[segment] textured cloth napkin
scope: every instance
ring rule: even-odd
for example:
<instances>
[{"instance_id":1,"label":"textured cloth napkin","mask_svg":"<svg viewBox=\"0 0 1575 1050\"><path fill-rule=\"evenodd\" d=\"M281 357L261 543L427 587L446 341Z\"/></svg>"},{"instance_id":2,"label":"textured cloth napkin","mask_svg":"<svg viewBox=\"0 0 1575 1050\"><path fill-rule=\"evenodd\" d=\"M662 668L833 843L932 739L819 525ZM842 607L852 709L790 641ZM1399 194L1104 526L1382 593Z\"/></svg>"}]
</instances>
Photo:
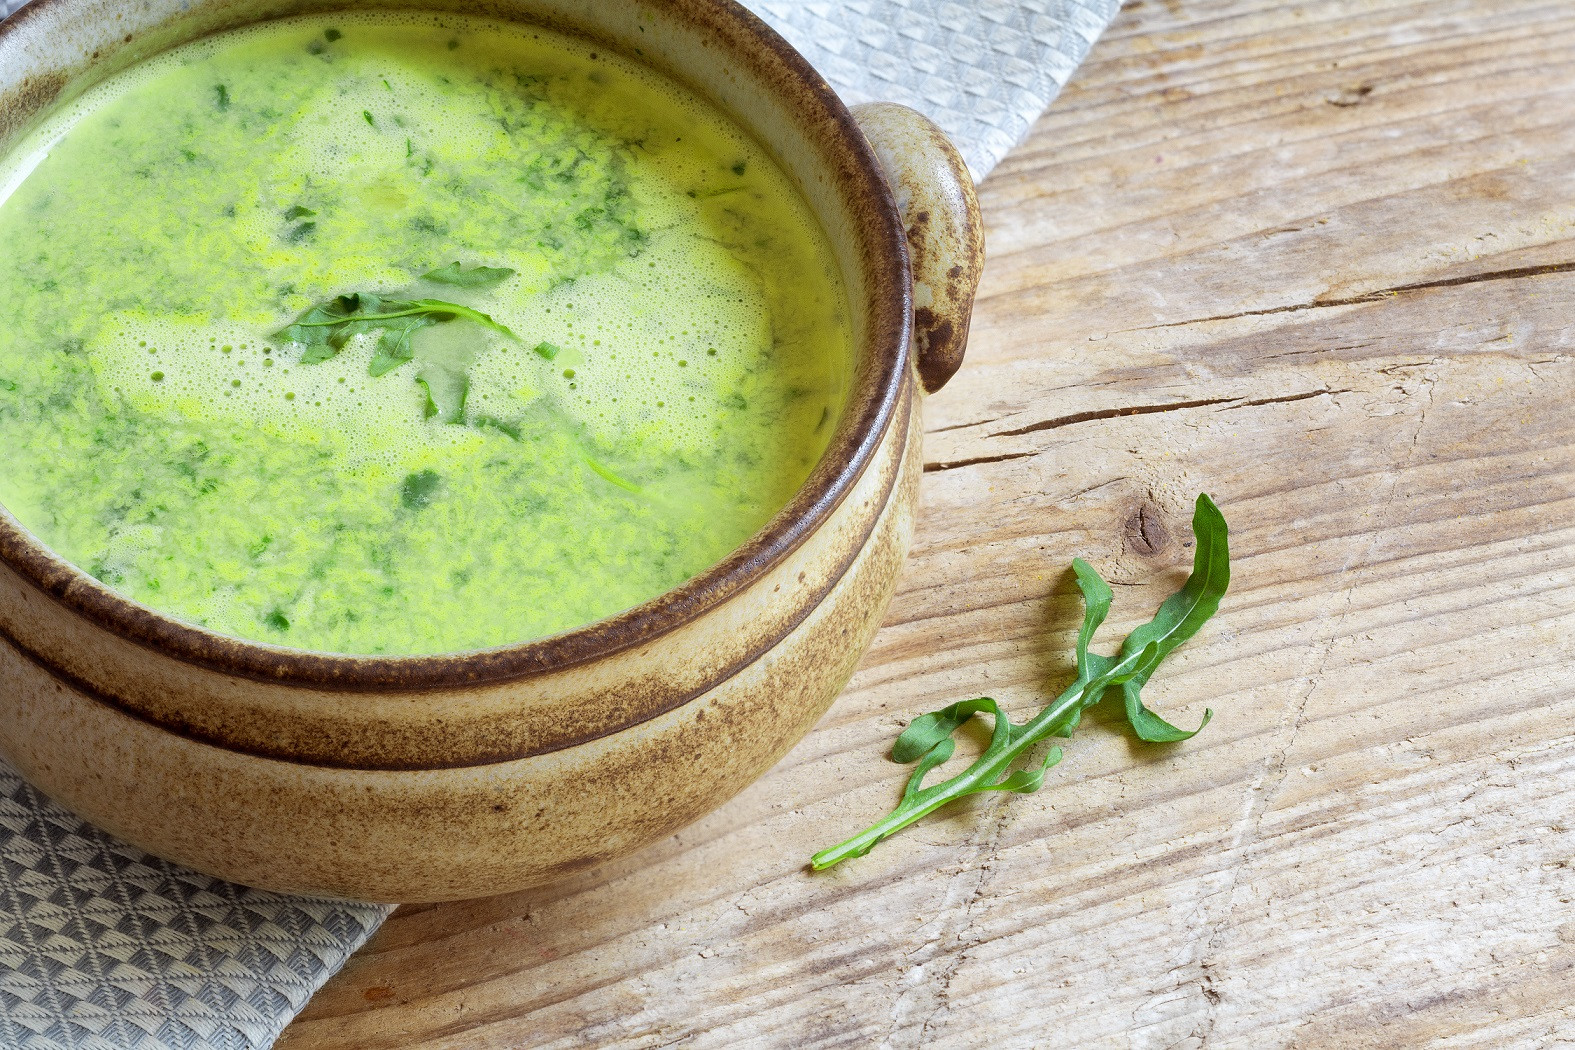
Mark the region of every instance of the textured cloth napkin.
<instances>
[{"instance_id":1,"label":"textured cloth napkin","mask_svg":"<svg viewBox=\"0 0 1575 1050\"><path fill-rule=\"evenodd\" d=\"M32 790L0 759L0 1050L246 1050L268 1046L310 996L371 934L388 914L387 908L277 895L228 884L153 858L84 823ZM749 4L805 54L846 101L894 100L924 111L947 131L981 179L1023 136L1074 70L1119 7L1117 0L751 0ZM0 19L20 8L27 0L0 0Z\"/></svg>"}]
</instances>

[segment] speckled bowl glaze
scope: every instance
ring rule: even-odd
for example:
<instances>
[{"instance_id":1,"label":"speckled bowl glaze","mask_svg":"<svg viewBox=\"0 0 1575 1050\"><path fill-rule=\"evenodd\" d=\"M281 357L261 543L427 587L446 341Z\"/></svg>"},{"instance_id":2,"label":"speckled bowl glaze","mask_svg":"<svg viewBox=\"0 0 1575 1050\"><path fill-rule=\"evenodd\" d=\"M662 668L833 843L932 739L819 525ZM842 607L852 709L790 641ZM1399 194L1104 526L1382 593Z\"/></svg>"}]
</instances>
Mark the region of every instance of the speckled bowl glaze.
<instances>
[{"instance_id":1,"label":"speckled bowl glaze","mask_svg":"<svg viewBox=\"0 0 1575 1050\"><path fill-rule=\"evenodd\" d=\"M9 514L0 513L0 751L34 784L76 812L147 850L228 879L263 887L381 901L427 901L490 894L539 883L639 848L713 809L769 767L808 731L845 683L881 621L908 546L921 474L920 403L959 367L983 251L977 206L966 167L938 130L914 111L881 103L850 112L805 61L756 17L726 0L440 0L364 5L445 10L552 25L644 61L696 89L756 134L795 181L828 232L848 288L858 357L850 403L825 458L789 505L736 553L680 588L605 621L527 644L462 655L386 659L310 653L245 642L193 628L121 597L49 552ZM110 74L174 45L267 18L361 6L341 0L36 0L0 28L0 151L52 110Z\"/></svg>"}]
</instances>

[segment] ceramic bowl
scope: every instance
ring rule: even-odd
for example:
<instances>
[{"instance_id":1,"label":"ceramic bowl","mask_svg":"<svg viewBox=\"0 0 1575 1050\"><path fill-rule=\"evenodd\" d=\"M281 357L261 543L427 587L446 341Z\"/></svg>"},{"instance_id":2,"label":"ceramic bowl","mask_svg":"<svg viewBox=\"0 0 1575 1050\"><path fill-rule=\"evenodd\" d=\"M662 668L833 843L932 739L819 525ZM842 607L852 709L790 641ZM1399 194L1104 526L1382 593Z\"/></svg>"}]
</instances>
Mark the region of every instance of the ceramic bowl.
<instances>
[{"instance_id":1,"label":"ceramic bowl","mask_svg":"<svg viewBox=\"0 0 1575 1050\"><path fill-rule=\"evenodd\" d=\"M846 108L804 59L747 10L724 0L398 0L374 5L444 10L551 25L648 63L700 92L759 138L793 179L827 231L848 290L858 358L849 406L823 460L788 506L734 554L678 589L613 617L557 636L491 651L430 657L376 658L311 653L237 640L189 626L121 597L48 551L12 517L0 511L0 751L35 785L77 813L148 851L231 880L272 889L384 901L427 901L490 894L539 883L639 848L710 811L766 770L806 733L844 685L879 625L907 551L921 476L921 404L960 364L983 251L974 187L956 151L927 119L896 105ZM0 150L94 83L171 46L265 19L357 5L289 0L37 0L0 27Z\"/></svg>"}]
</instances>

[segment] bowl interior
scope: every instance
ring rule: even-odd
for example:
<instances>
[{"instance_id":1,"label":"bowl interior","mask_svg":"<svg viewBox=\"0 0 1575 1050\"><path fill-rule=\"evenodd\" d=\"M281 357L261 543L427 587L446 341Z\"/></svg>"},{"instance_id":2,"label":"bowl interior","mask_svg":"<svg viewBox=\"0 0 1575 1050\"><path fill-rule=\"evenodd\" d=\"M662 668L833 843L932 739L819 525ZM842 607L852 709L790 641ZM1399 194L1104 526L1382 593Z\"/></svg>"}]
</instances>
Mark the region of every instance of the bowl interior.
<instances>
[{"instance_id":1,"label":"bowl interior","mask_svg":"<svg viewBox=\"0 0 1575 1050\"><path fill-rule=\"evenodd\" d=\"M638 0L434 0L424 3L311 2L307 0L153 0L131 7L112 0L36 0L0 27L0 152L6 151L48 114L106 78L173 46L259 21L304 13L402 8L445 11L539 24L581 36L654 67L711 101L767 148L817 215L833 248L848 293L855 359L847 406L821 462L789 504L732 555L673 591L603 620L553 636L497 649L435 656L374 657L316 653L236 639L189 625L121 596L51 552L0 507L0 561L38 590L122 638L199 666L241 677L321 688L423 690L511 679L559 670L649 641L692 620L745 588L791 553L838 506L861 473L890 423L908 369L909 275L901 220L876 160L848 111L807 63L766 25L730 0L682 0L660 4Z\"/></svg>"}]
</instances>

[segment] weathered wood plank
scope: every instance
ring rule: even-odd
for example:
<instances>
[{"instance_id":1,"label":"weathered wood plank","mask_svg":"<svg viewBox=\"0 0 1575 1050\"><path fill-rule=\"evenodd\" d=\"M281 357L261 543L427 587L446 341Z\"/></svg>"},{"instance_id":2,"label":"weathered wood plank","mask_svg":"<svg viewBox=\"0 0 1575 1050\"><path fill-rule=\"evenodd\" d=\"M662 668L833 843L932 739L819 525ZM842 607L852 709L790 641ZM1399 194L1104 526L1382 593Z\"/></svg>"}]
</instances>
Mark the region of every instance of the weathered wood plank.
<instances>
[{"instance_id":1,"label":"weathered wood plank","mask_svg":"<svg viewBox=\"0 0 1575 1050\"><path fill-rule=\"evenodd\" d=\"M847 692L802 746L724 809L648 852L534 893L401 911L285 1034L281 1048L667 1046L1518 1047L1575 1046L1575 877L1575 70L1575 8L1559 3L1446 0L1144 0L1129 5L1071 87L982 189L992 255L966 368L929 406L924 510L912 557L885 627ZM1102 646L1147 615L1184 572L1187 510L1195 491L1213 492L1232 521L1236 580L1223 612L1149 687L1152 704L1183 726L1216 709L1206 733L1172 749L1131 744L1112 715L1095 713L1039 795L976 800L820 877L802 870L806 857L886 811L902 776L882 755L912 714L983 691L1026 711L1063 682L1079 607L1065 567L1080 553L1116 583L1117 603Z\"/></svg>"}]
</instances>

